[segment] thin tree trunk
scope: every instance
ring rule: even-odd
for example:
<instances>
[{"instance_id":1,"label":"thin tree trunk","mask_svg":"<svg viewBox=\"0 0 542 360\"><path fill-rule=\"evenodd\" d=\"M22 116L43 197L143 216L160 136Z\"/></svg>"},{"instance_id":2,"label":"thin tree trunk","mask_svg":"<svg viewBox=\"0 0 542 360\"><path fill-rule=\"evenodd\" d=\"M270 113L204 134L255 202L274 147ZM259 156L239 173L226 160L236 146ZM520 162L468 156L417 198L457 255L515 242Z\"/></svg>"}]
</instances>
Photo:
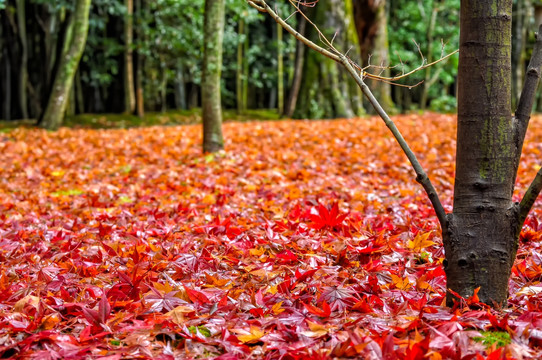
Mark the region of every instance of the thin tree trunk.
<instances>
[{"instance_id":1,"label":"thin tree trunk","mask_svg":"<svg viewBox=\"0 0 542 360\"><path fill-rule=\"evenodd\" d=\"M83 94L83 87L81 81L80 69L76 72L75 83L75 91L76 95L77 111L80 113L84 113L85 111L84 99Z\"/></svg>"},{"instance_id":2,"label":"thin tree trunk","mask_svg":"<svg viewBox=\"0 0 542 360\"><path fill-rule=\"evenodd\" d=\"M134 114L136 104L134 84L133 54L132 44L133 46L133 13L134 7L133 0L125 0L126 11L124 31L125 29L125 56L124 60L125 64L124 84L125 100L125 113Z\"/></svg>"},{"instance_id":3,"label":"thin tree trunk","mask_svg":"<svg viewBox=\"0 0 542 360\"><path fill-rule=\"evenodd\" d=\"M62 58L57 72L47 107L42 117L39 125L44 128L49 129L57 129L62 123L67 103L69 92L82 54L84 49L88 32L89 20L89 13L91 0L77 0L72 19L73 25L73 35L66 56Z\"/></svg>"},{"instance_id":4,"label":"thin tree trunk","mask_svg":"<svg viewBox=\"0 0 542 360\"><path fill-rule=\"evenodd\" d=\"M21 114L23 119L28 119L28 102L27 93L28 71L28 49L26 25L26 15L25 0L17 0L16 5L17 19L20 43L21 45L21 62L20 66L18 90L19 101L19 105L21 109Z\"/></svg>"},{"instance_id":5,"label":"thin tree trunk","mask_svg":"<svg viewBox=\"0 0 542 360\"><path fill-rule=\"evenodd\" d=\"M205 0L204 28L204 52L202 82L202 107L203 129L203 152L214 152L223 149L222 122L221 93L221 86L220 86L222 62L222 51L224 24L224 0Z\"/></svg>"},{"instance_id":6,"label":"thin tree trunk","mask_svg":"<svg viewBox=\"0 0 542 360\"><path fill-rule=\"evenodd\" d=\"M515 7L513 24L514 28L513 34L514 40L512 48L513 52L512 57L512 66L513 70L512 75L512 106L515 107L519 98L521 92L523 79L524 67L523 63L526 43L524 33L526 17L526 5L525 0L518 0Z\"/></svg>"},{"instance_id":7,"label":"thin tree trunk","mask_svg":"<svg viewBox=\"0 0 542 360\"><path fill-rule=\"evenodd\" d=\"M4 103L4 112L3 119L7 120L11 120L11 92L12 82L11 75L12 71L11 70L11 66L10 57L7 49L5 49L5 63L4 82L5 86Z\"/></svg>"},{"instance_id":8,"label":"thin tree trunk","mask_svg":"<svg viewBox=\"0 0 542 360\"><path fill-rule=\"evenodd\" d=\"M135 63L136 67L135 92L137 97L136 102L136 110L138 118L143 118L145 114L144 94L143 87L143 64L144 60L142 52L139 49L136 53ZM136 6L139 16L142 17L144 9L143 8L144 5L143 0L136 0ZM141 29L136 34L138 42L143 42L143 35Z\"/></svg>"},{"instance_id":9,"label":"thin tree trunk","mask_svg":"<svg viewBox=\"0 0 542 360\"><path fill-rule=\"evenodd\" d=\"M239 42L237 46L237 62L236 85L237 109L238 114L243 114L246 109L246 103L242 100L244 100L243 93L243 85L244 55L243 53L244 43L248 41L248 37L245 33L245 23L243 19L239 19L239 24L238 31L239 37L244 36L244 40Z\"/></svg>"},{"instance_id":10,"label":"thin tree trunk","mask_svg":"<svg viewBox=\"0 0 542 360\"><path fill-rule=\"evenodd\" d=\"M439 10L438 6L440 5L433 2L433 8L431 14L430 22L427 35L427 44L428 42L426 53L426 63L432 63L433 39L433 33L435 28L437 16ZM420 108L423 110L426 110L429 89L431 85L430 81L431 79L431 73L432 67L428 67L425 71L425 76L424 81L422 84L422 91L420 103Z\"/></svg>"},{"instance_id":11,"label":"thin tree trunk","mask_svg":"<svg viewBox=\"0 0 542 360\"><path fill-rule=\"evenodd\" d=\"M184 76L184 71L183 67L181 63L179 63L177 68L175 82L175 97L176 107L183 110L187 108L186 95L186 86Z\"/></svg>"},{"instance_id":12,"label":"thin tree trunk","mask_svg":"<svg viewBox=\"0 0 542 360\"><path fill-rule=\"evenodd\" d=\"M249 69L249 63L247 58L243 63L243 67L242 90L242 97L243 111L246 111L248 107L248 91ZM249 41L248 32L245 28L245 32L247 36L244 45L243 53L248 55L249 47Z\"/></svg>"},{"instance_id":13,"label":"thin tree trunk","mask_svg":"<svg viewBox=\"0 0 542 360\"><path fill-rule=\"evenodd\" d=\"M296 47L295 63L294 68L294 73L287 100L284 113L285 117L291 118L295 110L296 106L302 79L303 67L304 60L305 56L305 46L301 42L297 42ZM298 27L298 33L303 36L305 35L306 21L305 17L301 17Z\"/></svg>"},{"instance_id":14,"label":"thin tree trunk","mask_svg":"<svg viewBox=\"0 0 542 360\"><path fill-rule=\"evenodd\" d=\"M446 258L444 266L447 277L447 287L465 297L472 296L476 288L481 287L478 295L481 301L490 304L504 304L508 295L508 283L518 244L517 234L518 222L517 210L511 199L516 174L514 168L516 149L514 134L514 124L510 115L511 103L511 30L512 0L485 2L473 0L462 0L460 19L460 44L458 78L458 120L456 170L453 214L449 215L447 228L443 233ZM447 303L452 304L454 296L448 293Z\"/></svg>"},{"instance_id":15,"label":"thin tree trunk","mask_svg":"<svg viewBox=\"0 0 542 360\"><path fill-rule=\"evenodd\" d=\"M277 88L277 106L279 115L283 114L284 110L284 77L283 54L283 30L281 25L277 23L276 25L277 31L277 50L278 54L277 59L277 75L278 79Z\"/></svg>"}]
</instances>

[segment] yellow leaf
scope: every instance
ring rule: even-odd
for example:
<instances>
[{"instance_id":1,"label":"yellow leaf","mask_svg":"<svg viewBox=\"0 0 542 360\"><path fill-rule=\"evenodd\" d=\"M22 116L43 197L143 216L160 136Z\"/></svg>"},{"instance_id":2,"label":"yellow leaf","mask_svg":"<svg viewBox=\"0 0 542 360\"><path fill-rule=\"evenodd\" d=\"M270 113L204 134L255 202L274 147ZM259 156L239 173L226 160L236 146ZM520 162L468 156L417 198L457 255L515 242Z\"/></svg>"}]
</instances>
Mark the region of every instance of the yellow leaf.
<instances>
[{"instance_id":1,"label":"yellow leaf","mask_svg":"<svg viewBox=\"0 0 542 360\"><path fill-rule=\"evenodd\" d=\"M14 307L14 311L17 312L23 312L24 308L28 305L37 309L40 301L39 297L34 296L30 295L28 295L15 303Z\"/></svg>"},{"instance_id":2,"label":"yellow leaf","mask_svg":"<svg viewBox=\"0 0 542 360\"><path fill-rule=\"evenodd\" d=\"M309 329L310 330L302 331L301 334L308 337L315 338L320 337L326 335L329 331L324 325L313 322L307 320L307 322Z\"/></svg>"},{"instance_id":3,"label":"yellow leaf","mask_svg":"<svg viewBox=\"0 0 542 360\"><path fill-rule=\"evenodd\" d=\"M432 231L430 231L423 234L418 233L413 241L408 241L407 247L411 249L419 252L420 251L424 248L431 246L435 244L436 243L428 239L432 233Z\"/></svg>"},{"instance_id":4,"label":"yellow leaf","mask_svg":"<svg viewBox=\"0 0 542 360\"><path fill-rule=\"evenodd\" d=\"M281 313L286 310L282 308L282 303L284 302L280 301L282 302L275 303L272 307L271 309L272 313L276 315Z\"/></svg>"},{"instance_id":5,"label":"yellow leaf","mask_svg":"<svg viewBox=\"0 0 542 360\"><path fill-rule=\"evenodd\" d=\"M396 275L392 274L391 273L392 282L395 286L398 289L402 290L406 290L410 288L411 286L411 284L408 278L402 278Z\"/></svg>"},{"instance_id":6,"label":"yellow leaf","mask_svg":"<svg viewBox=\"0 0 542 360\"><path fill-rule=\"evenodd\" d=\"M219 279L207 273L205 273L206 279L208 284L214 287L222 287L230 282L230 280L226 279Z\"/></svg>"},{"instance_id":7,"label":"yellow leaf","mask_svg":"<svg viewBox=\"0 0 542 360\"><path fill-rule=\"evenodd\" d=\"M216 199L214 195L212 194L208 194L201 200L204 204L208 205L212 205L216 203Z\"/></svg>"},{"instance_id":8,"label":"yellow leaf","mask_svg":"<svg viewBox=\"0 0 542 360\"><path fill-rule=\"evenodd\" d=\"M182 305L175 308L167 313L166 314L173 322L179 325L185 323L185 317L187 314L194 313L194 309L190 308L191 307L183 306Z\"/></svg>"},{"instance_id":9,"label":"yellow leaf","mask_svg":"<svg viewBox=\"0 0 542 360\"><path fill-rule=\"evenodd\" d=\"M265 253L265 248L261 247L257 248L254 248L249 250L249 253L254 256L260 256Z\"/></svg>"},{"instance_id":10,"label":"yellow leaf","mask_svg":"<svg viewBox=\"0 0 542 360\"><path fill-rule=\"evenodd\" d=\"M255 327L251 327L249 332L246 334L237 336L238 338L242 343L249 344L258 342L265 334L264 332L259 329Z\"/></svg>"},{"instance_id":11,"label":"yellow leaf","mask_svg":"<svg viewBox=\"0 0 542 360\"><path fill-rule=\"evenodd\" d=\"M43 318L41 325L41 328L45 330L49 330L55 327L61 320L58 314L59 313L53 313Z\"/></svg>"}]
</instances>

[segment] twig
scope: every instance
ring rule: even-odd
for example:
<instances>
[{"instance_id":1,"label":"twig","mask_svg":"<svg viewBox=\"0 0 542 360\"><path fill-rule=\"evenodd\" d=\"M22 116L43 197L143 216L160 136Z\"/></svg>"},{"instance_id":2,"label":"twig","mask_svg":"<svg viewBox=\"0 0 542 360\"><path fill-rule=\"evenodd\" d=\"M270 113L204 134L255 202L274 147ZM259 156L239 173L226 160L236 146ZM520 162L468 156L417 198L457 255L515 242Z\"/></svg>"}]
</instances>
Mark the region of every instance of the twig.
<instances>
[{"instance_id":1,"label":"twig","mask_svg":"<svg viewBox=\"0 0 542 360\"><path fill-rule=\"evenodd\" d=\"M275 13L264 0L253 0L248 3L262 8L277 22L295 37L312 49L342 64L354 79L371 104L390 130L410 162L416 174L416 181L420 183L426 192L439 220L442 230L446 229L447 225L446 213L439 199L438 195L429 178L415 155L406 142L399 130L389 116L382 107L362 78L365 75L359 67L355 69L356 64L345 55L337 51L333 46L310 20L306 17L293 0L289 0L305 18L310 23L316 28L324 43L329 46L332 52L321 47L300 34Z\"/></svg>"},{"instance_id":2,"label":"twig","mask_svg":"<svg viewBox=\"0 0 542 360\"><path fill-rule=\"evenodd\" d=\"M527 71L525 81L515 114L516 124L516 147L515 162L516 170L519 166L519 162L526 133L536 95L536 91L540 80L542 64L542 24L537 34L537 40L534 47L533 52ZM519 231L542 189L542 169L540 169L529 187L519 205L518 217L519 221Z\"/></svg>"},{"instance_id":3,"label":"twig","mask_svg":"<svg viewBox=\"0 0 542 360\"><path fill-rule=\"evenodd\" d=\"M519 225L518 232L520 231L526 218L528 214L532 208L538 196L542 189L542 167L537 173L534 179L530 185L528 189L524 195L519 205L518 217L519 221Z\"/></svg>"}]
</instances>

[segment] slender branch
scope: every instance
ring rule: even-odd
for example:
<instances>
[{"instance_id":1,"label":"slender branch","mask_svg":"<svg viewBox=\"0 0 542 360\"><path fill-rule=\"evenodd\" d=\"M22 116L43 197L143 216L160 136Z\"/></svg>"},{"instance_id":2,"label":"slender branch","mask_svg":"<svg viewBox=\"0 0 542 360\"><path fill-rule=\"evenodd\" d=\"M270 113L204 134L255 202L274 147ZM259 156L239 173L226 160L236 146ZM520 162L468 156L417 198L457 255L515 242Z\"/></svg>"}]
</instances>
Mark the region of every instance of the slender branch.
<instances>
[{"instance_id":1,"label":"slender branch","mask_svg":"<svg viewBox=\"0 0 542 360\"><path fill-rule=\"evenodd\" d=\"M338 62L340 62L339 56L319 46L305 37L299 33L291 26L287 23L279 16L275 13L271 7L263 0L254 0L247 3L252 6L256 8L260 11L267 12L272 18L297 39L303 43L310 48Z\"/></svg>"},{"instance_id":2,"label":"slender branch","mask_svg":"<svg viewBox=\"0 0 542 360\"><path fill-rule=\"evenodd\" d=\"M515 158L516 170L519 165L523 144L526 134L533 106L536 96L536 90L537 90L541 75L542 61L542 24L536 36L536 41L530 61L527 70L525 78L525 82L523 87L515 114L516 124L516 154Z\"/></svg>"},{"instance_id":3,"label":"slender branch","mask_svg":"<svg viewBox=\"0 0 542 360\"><path fill-rule=\"evenodd\" d=\"M518 214L519 222L519 230L520 230L528 214L532 208L538 196L542 189L542 167L537 173L534 179L530 185L519 205L519 210Z\"/></svg>"},{"instance_id":4,"label":"slender branch","mask_svg":"<svg viewBox=\"0 0 542 360\"><path fill-rule=\"evenodd\" d=\"M321 35L325 41L338 55L320 47L299 33L288 24L269 7L265 0L253 0L248 3L259 8L263 8L265 12L269 13L271 17L299 40L311 48L332 59L342 64L354 79L371 104L390 130L398 143L410 162L417 176L416 181L420 183L426 192L439 220L442 230L446 229L447 225L446 214L435 189L416 156L406 142L399 130L389 116L382 107L362 78L363 74L359 69L355 69L352 61L343 54L337 51L327 39Z\"/></svg>"},{"instance_id":5,"label":"slender branch","mask_svg":"<svg viewBox=\"0 0 542 360\"><path fill-rule=\"evenodd\" d=\"M383 77L369 73L364 72L363 76L369 77L376 80L380 80L395 81L409 76L417 72L432 66L447 59L452 56L459 52L459 50L456 50L451 53L444 56L439 59L427 64L423 65L420 66L407 73L391 77Z\"/></svg>"},{"instance_id":6,"label":"slender branch","mask_svg":"<svg viewBox=\"0 0 542 360\"><path fill-rule=\"evenodd\" d=\"M534 47L532 56L528 67L524 86L522 90L515 115L516 123L516 143L515 166L517 172L522 151L523 144L526 134L535 98L538 85L540 81L542 64L542 24L536 36L537 40ZM531 183L519 205L518 217L519 223L519 232L528 214L532 208L538 196L542 189L542 169L540 169Z\"/></svg>"},{"instance_id":7,"label":"slender branch","mask_svg":"<svg viewBox=\"0 0 542 360\"><path fill-rule=\"evenodd\" d=\"M352 67L348 58L344 54L341 58L341 62L356 82L375 110L385 123L392 133L398 143L410 162L417 176L416 181L422 185L428 196L443 230L446 229L447 222L446 217L446 213L441 203L438 195L435 189L413 151L410 148L399 130L374 96L370 89L365 83L356 70Z\"/></svg>"}]
</instances>

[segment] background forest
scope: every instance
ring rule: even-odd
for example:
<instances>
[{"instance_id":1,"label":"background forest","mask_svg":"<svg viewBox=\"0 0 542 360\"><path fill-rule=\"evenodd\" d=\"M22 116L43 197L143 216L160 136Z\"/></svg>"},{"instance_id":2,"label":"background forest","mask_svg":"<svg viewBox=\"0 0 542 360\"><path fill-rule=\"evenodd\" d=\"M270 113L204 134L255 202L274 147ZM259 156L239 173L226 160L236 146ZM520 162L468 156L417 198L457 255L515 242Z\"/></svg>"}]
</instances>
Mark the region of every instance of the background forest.
<instances>
[{"instance_id":1,"label":"background forest","mask_svg":"<svg viewBox=\"0 0 542 360\"><path fill-rule=\"evenodd\" d=\"M194 109L201 106L200 84L203 42L203 0L96 0L91 2L88 38L72 89L67 113L134 113L138 104L139 112ZM260 14L243 0L227 0L222 79L222 102L225 109L236 109L241 113L248 109L276 109L285 116L299 118L326 118L359 115L369 111L357 89L336 66L298 45L289 34L282 35L273 20ZM392 69L369 69L372 73L389 72L399 74L440 58L458 47L458 18L459 0L443 1L415 1L399 0L377 1L355 0L351 1L331 1L306 10L327 36L333 37L336 44L363 65L393 65ZM74 0L0 0L0 119L38 119L46 106L74 7ZM383 83L373 85L388 110L399 112L422 109L451 112L455 109L455 83L457 60L457 54L450 59L418 73L402 81L403 86L391 86ZM536 29L535 14L539 8L527 0L517 0L514 63L527 62L533 40L527 35ZM312 39L318 38L313 28L293 15L288 21ZM276 4L282 14L292 13L290 4ZM521 83L522 73L516 73L514 83Z\"/></svg>"},{"instance_id":2,"label":"background forest","mask_svg":"<svg viewBox=\"0 0 542 360\"><path fill-rule=\"evenodd\" d=\"M203 0L96 0L91 2L88 39L72 88L67 114L90 113L129 113L149 111L186 110L201 107L200 83L203 45ZM249 109L278 109L279 114L296 118L325 118L355 116L370 111L358 91L337 66L296 44L293 38L279 30L273 20L260 14L243 0L227 0L222 78L222 102L225 109L236 109L241 113ZM459 0L443 1L417 1L397 0L377 1L356 0L352 1L330 1L315 8L307 8L308 14L336 44L362 65L392 65L391 69L369 68L370 72L399 74L435 60L458 48L458 18ZM38 119L46 107L74 8L74 0L1 0L0 8L0 119ZM393 112L405 112L416 109L450 112L455 111L455 85L457 59L458 55L400 81L404 86L392 86L382 83L372 85L385 107ZM516 0L515 5L514 54L513 67L528 60L533 42L532 35L539 21L542 5L525 0ZM288 21L312 39L319 40L315 30L293 15ZM280 13L287 14L292 11L290 4L276 4ZM523 76L520 69L514 76L515 94Z\"/></svg>"}]
</instances>

